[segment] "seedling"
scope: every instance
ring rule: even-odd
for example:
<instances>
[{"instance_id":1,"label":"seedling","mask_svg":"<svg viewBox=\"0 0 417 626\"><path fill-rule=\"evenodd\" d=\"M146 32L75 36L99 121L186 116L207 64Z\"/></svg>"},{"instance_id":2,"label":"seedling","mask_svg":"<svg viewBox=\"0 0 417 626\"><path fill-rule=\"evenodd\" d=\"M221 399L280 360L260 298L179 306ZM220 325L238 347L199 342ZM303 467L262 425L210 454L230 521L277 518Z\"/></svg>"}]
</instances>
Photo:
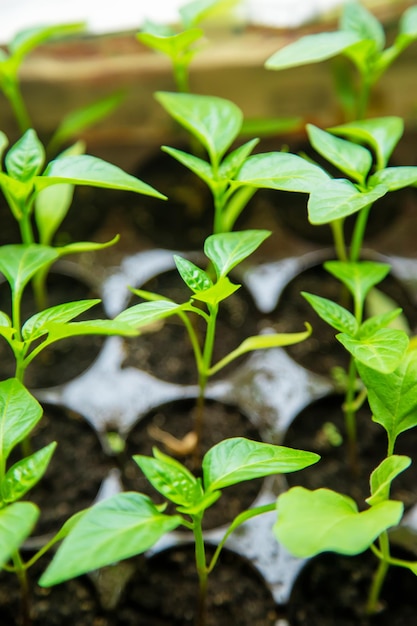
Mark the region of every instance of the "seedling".
<instances>
[{"instance_id":1,"label":"seedling","mask_svg":"<svg viewBox=\"0 0 417 626\"><path fill-rule=\"evenodd\" d=\"M133 457L149 482L169 501L175 505L176 513L170 516L164 513L165 505L155 505L150 498L140 493L130 492L120 493L93 506L79 520L60 547L50 565L40 579L39 584L47 587L87 572L145 552L153 546L167 533L181 526L192 531L194 538L196 566L199 580L198 603L195 626L205 626L207 580L216 563L228 537L242 524L249 519L274 510L274 503L251 508L239 514L230 525L219 544L210 562L207 558L202 526L205 511L217 501L226 487L257 478L300 470L313 464L320 459L316 454L236 437L222 441L210 449L205 455L202 462L202 479L197 478L182 464L154 448L153 457L137 455Z\"/></svg>"},{"instance_id":2,"label":"seedling","mask_svg":"<svg viewBox=\"0 0 417 626\"><path fill-rule=\"evenodd\" d=\"M38 559L58 541L62 539L77 516L67 522L61 530L31 558L25 562L22 547L34 529L40 514L38 506L26 499L32 488L40 481L46 470L56 447L55 442L25 456L10 465L11 454L18 445L28 438L42 416L42 409L38 402L17 379L10 379L0 382L0 423L2 435L0 439L0 569L16 575L21 589L21 599L22 626L31 625L30 608L30 592L27 571Z\"/></svg>"},{"instance_id":3,"label":"seedling","mask_svg":"<svg viewBox=\"0 0 417 626\"><path fill-rule=\"evenodd\" d=\"M328 261L323 266L347 288L353 300L353 313L338 303L319 296L307 293L302 294L321 318L338 332L336 338L350 354L350 361L347 375L345 399L343 406L346 433L348 442L348 463L353 476L358 474L356 412L366 398L366 393L361 390L357 396L357 363L363 364L376 372L388 374L394 371L402 360L409 344L409 340L406 331L388 327L402 313L399 308L364 319L364 307L367 296L371 290L385 278L390 269L390 265L366 261L354 263L350 262Z\"/></svg>"},{"instance_id":4,"label":"seedling","mask_svg":"<svg viewBox=\"0 0 417 626\"><path fill-rule=\"evenodd\" d=\"M360 513L355 502L349 497L327 489L312 491L299 487L293 488L278 497L277 505L278 517L275 527L276 538L295 556L305 558L327 551L348 555L358 554L370 548L380 561L369 589L366 613L373 614L378 611L380 594L388 569L392 565L408 568L417 576L417 562L394 558L391 554L388 530L400 523L403 513L403 502L390 500L390 491L393 480L410 466L411 461L409 457L395 454L395 443L399 434L417 425L417 394L415 384L417 369L416 352L410 349L403 357L396 369L390 373L378 371L357 360L356 365L366 386L374 421L378 423L386 430L388 438L387 455L370 476L370 496L365 500L369 507ZM312 528L321 529L316 533L311 533Z\"/></svg>"},{"instance_id":5,"label":"seedling","mask_svg":"<svg viewBox=\"0 0 417 626\"><path fill-rule=\"evenodd\" d=\"M165 197L150 186L113 165L96 157L69 152L65 152L49 163L45 169L45 151L34 130L30 129L8 150L4 160L6 171L0 171L0 186L20 229L22 243L32 245L36 241L33 220L35 220L39 237L39 242L43 245L50 245L70 206L74 185L82 185L131 191L160 198ZM78 242L55 248L57 254L56 258L69 254L100 249L102 244L86 242ZM35 293L39 309L45 308L47 299L45 288L46 275L49 268L45 266L42 273L37 274L35 280ZM6 136L0 133L0 153L4 152L8 142Z\"/></svg>"},{"instance_id":6,"label":"seedling","mask_svg":"<svg viewBox=\"0 0 417 626\"><path fill-rule=\"evenodd\" d=\"M391 46L385 48L386 40L383 26L371 12L358 2L349 1L344 4L338 30L334 32L322 33L305 36L277 51L266 61L265 68L273 70L280 70L327 60L341 55L353 65L339 65L335 67L335 90L343 109L346 121L364 119L367 115L372 90L389 67L411 43L417 39L417 6L411 7L405 11L400 19L398 33ZM349 71L354 66L355 72Z\"/></svg>"},{"instance_id":7,"label":"seedling","mask_svg":"<svg viewBox=\"0 0 417 626\"><path fill-rule=\"evenodd\" d=\"M156 92L155 97L170 115L191 134L207 153L208 161L195 155L165 145L162 149L202 179L212 192L214 206L213 233L230 232L233 228L236 221L257 189L264 188L308 193L329 179L327 173L317 166L296 155L282 152L273 152L251 155L252 151L258 143L258 139L252 139L228 153L241 131L243 122L243 114L239 107L229 100L212 96L164 92Z\"/></svg>"},{"instance_id":8,"label":"seedling","mask_svg":"<svg viewBox=\"0 0 417 626\"><path fill-rule=\"evenodd\" d=\"M249 230L230 233L222 233L210 236L205 240L204 251L211 264L208 271L201 269L189 260L179 256L174 257L177 268L182 279L191 292L191 297L186 303L176 303L167 299L161 299L160 295L139 289L131 289L135 294L149 301L132 306L118 315L118 321L127 322L138 329L152 322L177 314L184 323L193 349L198 377L199 392L195 422L195 446L198 451L203 428L203 417L206 388L209 378L240 356L252 351L290 345L304 340L311 334L311 328L306 324L307 330L298 333L286 334L265 334L246 338L239 346L216 363L212 362L213 349L216 338L216 329L219 307L224 300L239 289L240 285L232 282L229 277L231 271L255 251L271 233L265 230ZM202 341L190 318L191 313L205 320L206 330Z\"/></svg>"}]
</instances>

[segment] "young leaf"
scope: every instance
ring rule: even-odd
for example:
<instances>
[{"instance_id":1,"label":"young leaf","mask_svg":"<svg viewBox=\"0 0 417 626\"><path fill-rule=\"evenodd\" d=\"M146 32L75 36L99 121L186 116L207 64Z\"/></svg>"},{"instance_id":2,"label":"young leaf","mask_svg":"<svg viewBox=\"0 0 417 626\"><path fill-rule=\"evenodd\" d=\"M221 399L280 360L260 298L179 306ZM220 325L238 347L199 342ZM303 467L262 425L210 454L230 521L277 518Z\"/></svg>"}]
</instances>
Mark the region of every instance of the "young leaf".
<instances>
[{"instance_id":1,"label":"young leaf","mask_svg":"<svg viewBox=\"0 0 417 626\"><path fill-rule=\"evenodd\" d=\"M240 146L228 154L226 156L223 160L220 167L219 172L221 178L232 179L234 178L239 170L252 152L255 146L259 143L259 139L255 138Z\"/></svg>"},{"instance_id":2,"label":"young leaf","mask_svg":"<svg viewBox=\"0 0 417 626\"><path fill-rule=\"evenodd\" d=\"M130 191L163 199L167 198L153 188L137 178L125 172L120 168L99 158L89 155L74 155L61 157L56 159L50 163L42 176L37 177L34 181L37 191L41 190L48 186L63 183L69 183L73 184Z\"/></svg>"},{"instance_id":3,"label":"young leaf","mask_svg":"<svg viewBox=\"0 0 417 626\"><path fill-rule=\"evenodd\" d=\"M264 230L247 230L243 231L214 234L205 239L204 252L213 264L218 278L225 276L236 266L240 263L256 250L266 238L270 236L270 231Z\"/></svg>"},{"instance_id":4,"label":"young leaf","mask_svg":"<svg viewBox=\"0 0 417 626\"><path fill-rule=\"evenodd\" d=\"M161 146L163 151L170 155L187 168L202 179L209 187L212 183L214 176L212 168L208 162L196 156L177 149L165 146Z\"/></svg>"},{"instance_id":5,"label":"young leaf","mask_svg":"<svg viewBox=\"0 0 417 626\"><path fill-rule=\"evenodd\" d=\"M184 305L178 304L168 300L164 300L153 300L149 302L145 302L134 305L128 308L115 317L115 321L128 324L134 328L138 329L153 323L159 320L177 313L184 308Z\"/></svg>"},{"instance_id":6,"label":"young leaf","mask_svg":"<svg viewBox=\"0 0 417 626\"><path fill-rule=\"evenodd\" d=\"M134 455L133 458L151 484L166 498L175 504L185 507L196 504L203 496L203 490L201 484L187 468L176 460L162 453L158 450L154 448L153 452L155 458L141 455Z\"/></svg>"},{"instance_id":7,"label":"young leaf","mask_svg":"<svg viewBox=\"0 0 417 626\"><path fill-rule=\"evenodd\" d=\"M407 335L402 331L384 328L374 332L372 335L368 334L363 338L360 337L354 338L342 333L335 336L349 352L361 363L379 372L388 374L394 371L401 361L407 349L409 341Z\"/></svg>"},{"instance_id":8,"label":"young leaf","mask_svg":"<svg viewBox=\"0 0 417 626\"><path fill-rule=\"evenodd\" d=\"M249 185L259 188L268 188L278 190L309 193L330 179L329 175L320 167L297 155L281 152L271 152L252 155L247 158L238 172L234 179L234 183L238 182L242 184Z\"/></svg>"},{"instance_id":9,"label":"young leaf","mask_svg":"<svg viewBox=\"0 0 417 626\"><path fill-rule=\"evenodd\" d=\"M374 315L361 324L358 337L362 339L373 336L375 332L381 329L390 326L391 328L395 328L390 324L396 320L401 313L403 309L398 308L378 315ZM406 332L404 328L399 328L395 327L396 330L400 330ZM368 293L372 294L374 291L373 289Z\"/></svg>"},{"instance_id":10,"label":"young leaf","mask_svg":"<svg viewBox=\"0 0 417 626\"><path fill-rule=\"evenodd\" d=\"M357 144L337 137L311 124L307 124L307 130L310 142L314 149L347 176L358 183L364 183L372 165L372 154L365 148Z\"/></svg>"},{"instance_id":11,"label":"young leaf","mask_svg":"<svg viewBox=\"0 0 417 626\"><path fill-rule=\"evenodd\" d=\"M243 119L243 112L232 102L219 97L182 93L158 92L154 95L158 101L173 118L199 140L208 153L212 164L218 166L224 154L239 134Z\"/></svg>"},{"instance_id":12,"label":"young leaf","mask_svg":"<svg viewBox=\"0 0 417 626\"><path fill-rule=\"evenodd\" d=\"M63 541L51 563L40 579L39 584L46 587L54 585L79 575L144 552L154 545L161 537L181 524L181 516L167 516L162 513L146 495L129 492L123 492L103 500L85 512Z\"/></svg>"},{"instance_id":13,"label":"young leaf","mask_svg":"<svg viewBox=\"0 0 417 626\"><path fill-rule=\"evenodd\" d=\"M22 336L24 341L32 341L48 332L48 325L53 322L58 323L65 323L70 321L79 315L101 302L99 299L90 299L66 303L54 306L35 314L26 321L22 328Z\"/></svg>"},{"instance_id":14,"label":"young leaf","mask_svg":"<svg viewBox=\"0 0 417 626\"><path fill-rule=\"evenodd\" d=\"M278 70L285 69L300 65L309 64L326 60L331 58L341 53L353 44L360 40L357 34L352 32L337 32L322 33L304 36L274 53L265 63L266 69Z\"/></svg>"},{"instance_id":15,"label":"young leaf","mask_svg":"<svg viewBox=\"0 0 417 626\"><path fill-rule=\"evenodd\" d=\"M254 441L239 437L224 440L212 447L204 456L202 466L204 487L206 491L215 491L244 481L279 473L287 473L303 469L317 462L321 458L317 454L261 442Z\"/></svg>"},{"instance_id":16,"label":"young leaf","mask_svg":"<svg viewBox=\"0 0 417 626\"><path fill-rule=\"evenodd\" d=\"M304 292L300 293L309 303L313 308L319 317L335 329L348 335L355 335L358 329L358 324L352 313L340 305L326 298Z\"/></svg>"},{"instance_id":17,"label":"young leaf","mask_svg":"<svg viewBox=\"0 0 417 626\"><path fill-rule=\"evenodd\" d=\"M277 503L278 517L274 527L274 533L278 541L296 557L307 558L323 552L330 551L348 555L353 555L366 551L382 532L399 523L403 512L402 502L388 501L382 502L367 510L359 512L356 504L351 498L327 489L311 491L301 487L294 487L279 496Z\"/></svg>"},{"instance_id":18,"label":"young leaf","mask_svg":"<svg viewBox=\"0 0 417 626\"><path fill-rule=\"evenodd\" d=\"M370 205L383 196L388 192L388 188L382 184L376 186L364 192L357 189L354 184L345 179L330 179L321 183L311 190L311 194L308 203L308 212L309 220L313 225L326 224L353 214Z\"/></svg>"},{"instance_id":19,"label":"young leaf","mask_svg":"<svg viewBox=\"0 0 417 626\"><path fill-rule=\"evenodd\" d=\"M190 261L177 255L174 255L174 260L179 273L180 273L181 277L186 284L194 293L206 290L213 286L213 283L208 274Z\"/></svg>"},{"instance_id":20,"label":"young leaf","mask_svg":"<svg viewBox=\"0 0 417 626\"><path fill-rule=\"evenodd\" d=\"M221 276L214 285L205 290L195 292L192 297L197 300L204 302L210 306L216 306L220 302L227 298L237 291L240 287L240 285L232 283L227 276Z\"/></svg>"},{"instance_id":21,"label":"young leaf","mask_svg":"<svg viewBox=\"0 0 417 626\"><path fill-rule=\"evenodd\" d=\"M340 22L340 28L342 32L348 32L355 33L360 40L370 40L376 43L376 50L382 50L385 44L385 34L382 25L374 15L364 6L357 2L347 2L344 7Z\"/></svg>"},{"instance_id":22,"label":"young leaf","mask_svg":"<svg viewBox=\"0 0 417 626\"><path fill-rule=\"evenodd\" d=\"M85 24L81 23L67 23L69 24L47 25L39 26L22 30L17 33L9 44L9 50L16 65L19 65L25 56L35 48L41 44L53 38L65 37L79 34L85 30Z\"/></svg>"},{"instance_id":23,"label":"young leaf","mask_svg":"<svg viewBox=\"0 0 417 626\"><path fill-rule=\"evenodd\" d=\"M151 32L141 32L137 34L137 39L146 46L154 50L161 52L166 55L174 62L184 54L192 54L192 50L191 46L203 36L203 30L199 28L191 28L179 33L162 34Z\"/></svg>"},{"instance_id":24,"label":"young leaf","mask_svg":"<svg viewBox=\"0 0 417 626\"><path fill-rule=\"evenodd\" d=\"M13 292L17 294L21 293L25 287L37 272L43 268L48 266L59 257L58 251L50 247L37 244L26 245L22 244L9 244L0 247L0 272L3 273Z\"/></svg>"},{"instance_id":25,"label":"young leaf","mask_svg":"<svg viewBox=\"0 0 417 626\"><path fill-rule=\"evenodd\" d=\"M39 191L36 196L34 214L39 236L39 242L45 245L50 245L57 230L67 214L73 200L74 186L69 184L63 184L47 187Z\"/></svg>"},{"instance_id":26,"label":"young leaf","mask_svg":"<svg viewBox=\"0 0 417 626\"><path fill-rule=\"evenodd\" d=\"M56 442L52 443L37 451L29 456L24 458L13 465L7 472L0 484L0 492L1 500L5 503L11 503L20 499L37 484L42 477L46 470L56 447Z\"/></svg>"},{"instance_id":27,"label":"young leaf","mask_svg":"<svg viewBox=\"0 0 417 626\"><path fill-rule=\"evenodd\" d=\"M335 261L328 261L324 263L325 269L343 283L347 287L354 298L355 302L359 302L362 306L368 293L373 287L381 282L388 274L391 268L389 264L379 263L368 261L351 262Z\"/></svg>"},{"instance_id":28,"label":"young leaf","mask_svg":"<svg viewBox=\"0 0 417 626\"><path fill-rule=\"evenodd\" d=\"M8 175L12 178L21 182L26 183L30 181L39 174L43 166L45 158L45 153L42 145L33 129L29 129L8 151L5 158L5 164Z\"/></svg>"},{"instance_id":29,"label":"young leaf","mask_svg":"<svg viewBox=\"0 0 417 626\"><path fill-rule=\"evenodd\" d=\"M393 448L395 441L399 434L417 425L417 390L416 386L417 374L417 360L415 351L410 350L404 357L394 371L387 374L376 371L359 363L357 367L362 380L368 390L368 400L373 416L373 420L383 426L387 432L391 449Z\"/></svg>"},{"instance_id":30,"label":"young leaf","mask_svg":"<svg viewBox=\"0 0 417 626\"><path fill-rule=\"evenodd\" d=\"M16 502L7 507L0 510L0 569L7 562L14 552L20 548L22 544L31 533L39 516L39 510L35 504L27 502Z\"/></svg>"},{"instance_id":31,"label":"young leaf","mask_svg":"<svg viewBox=\"0 0 417 626\"><path fill-rule=\"evenodd\" d=\"M13 378L0 382L0 461L5 462L13 448L27 436L42 417L42 408L38 402L17 379Z\"/></svg>"},{"instance_id":32,"label":"young leaf","mask_svg":"<svg viewBox=\"0 0 417 626\"><path fill-rule=\"evenodd\" d=\"M411 457L396 455L391 455L384 459L372 473L370 478L371 496L366 499L366 501L370 506L374 506L380 502L388 500L391 484L394 479L411 465Z\"/></svg>"},{"instance_id":33,"label":"young leaf","mask_svg":"<svg viewBox=\"0 0 417 626\"><path fill-rule=\"evenodd\" d=\"M395 191L413 185L417 184L417 166L398 166L396 167L388 167L382 170L377 171L375 174L371 176L368 182L370 186L384 185L391 191Z\"/></svg>"},{"instance_id":34,"label":"young leaf","mask_svg":"<svg viewBox=\"0 0 417 626\"><path fill-rule=\"evenodd\" d=\"M237 0L193 0L180 7L179 12L185 27L188 28L196 24L218 12L222 12L231 8L237 3Z\"/></svg>"}]
</instances>

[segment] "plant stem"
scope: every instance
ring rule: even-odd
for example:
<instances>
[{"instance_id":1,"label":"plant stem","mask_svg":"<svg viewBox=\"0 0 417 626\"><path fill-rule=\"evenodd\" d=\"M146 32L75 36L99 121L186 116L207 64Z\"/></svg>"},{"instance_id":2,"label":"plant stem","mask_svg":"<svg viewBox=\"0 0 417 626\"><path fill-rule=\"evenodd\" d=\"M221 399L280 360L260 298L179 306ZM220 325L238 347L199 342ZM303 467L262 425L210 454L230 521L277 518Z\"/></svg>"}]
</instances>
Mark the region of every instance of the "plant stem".
<instances>
[{"instance_id":1,"label":"plant stem","mask_svg":"<svg viewBox=\"0 0 417 626\"><path fill-rule=\"evenodd\" d=\"M197 608L197 612L195 626L205 626L206 621L207 599L207 593L208 571L206 560L205 548L202 527L202 514L193 517L193 528L195 544L195 551L196 565L199 581L199 590Z\"/></svg>"},{"instance_id":2,"label":"plant stem","mask_svg":"<svg viewBox=\"0 0 417 626\"><path fill-rule=\"evenodd\" d=\"M358 464L357 445L356 410L354 406L354 399L356 375L356 365L353 357L351 357L349 363L347 389L343 407L345 422L345 426L347 438L347 449L348 465L352 476L357 476L359 471Z\"/></svg>"},{"instance_id":3,"label":"plant stem","mask_svg":"<svg viewBox=\"0 0 417 626\"><path fill-rule=\"evenodd\" d=\"M369 593L366 608L366 613L369 615L375 614L378 610L379 600L381 591L389 566L388 560L390 556L388 534L385 530L379 537L379 542L381 553L383 558L380 558L378 567L374 574Z\"/></svg>"},{"instance_id":4,"label":"plant stem","mask_svg":"<svg viewBox=\"0 0 417 626\"><path fill-rule=\"evenodd\" d=\"M344 221L343 219L338 219L331 222L330 224L332 231L334 243L335 247L336 255L339 261L347 261L348 259L347 251L344 237L344 233L343 229Z\"/></svg>"},{"instance_id":5,"label":"plant stem","mask_svg":"<svg viewBox=\"0 0 417 626\"><path fill-rule=\"evenodd\" d=\"M355 225L352 237L349 258L351 262L357 262L360 257L367 223L369 214L372 204L369 204L360 211L356 219Z\"/></svg>"},{"instance_id":6,"label":"plant stem","mask_svg":"<svg viewBox=\"0 0 417 626\"><path fill-rule=\"evenodd\" d=\"M14 570L19 580L21 592L21 606L22 626L31 626L32 622L30 615L30 609L29 586L27 572L22 560L19 552L17 551L13 554L12 558L14 565Z\"/></svg>"},{"instance_id":7,"label":"plant stem","mask_svg":"<svg viewBox=\"0 0 417 626\"><path fill-rule=\"evenodd\" d=\"M8 99L11 106L20 131L22 134L31 127L31 121L18 84L17 80L12 80L10 78L8 84L4 86L4 92Z\"/></svg>"}]
</instances>

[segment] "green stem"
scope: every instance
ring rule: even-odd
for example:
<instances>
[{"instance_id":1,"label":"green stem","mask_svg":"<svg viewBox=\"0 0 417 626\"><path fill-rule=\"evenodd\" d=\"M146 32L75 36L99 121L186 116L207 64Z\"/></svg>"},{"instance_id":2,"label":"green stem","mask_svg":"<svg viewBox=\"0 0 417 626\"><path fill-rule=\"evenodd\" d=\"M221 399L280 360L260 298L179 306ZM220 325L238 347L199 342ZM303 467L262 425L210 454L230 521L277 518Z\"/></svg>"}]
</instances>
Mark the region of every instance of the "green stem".
<instances>
[{"instance_id":1,"label":"green stem","mask_svg":"<svg viewBox=\"0 0 417 626\"><path fill-rule=\"evenodd\" d=\"M372 82L369 76L362 76L362 83L360 87L359 92L357 104L356 120L363 120L366 115L369 103Z\"/></svg>"},{"instance_id":2,"label":"green stem","mask_svg":"<svg viewBox=\"0 0 417 626\"><path fill-rule=\"evenodd\" d=\"M229 197L229 199L223 208L222 212L221 227L221 231L216 232L228 232L232 231L236 221L246 206L257 190L255 187L245 186L239 189Z\"/></svg>"},{"instance_id":3,"label":"green stem","mask_svg":"<svg viewBox=\"0 0 417 626\"><path fill-rule=\"evenodd\" d=\"M207 567L205 549L202 527L202 515L193 516L194 527L193 528L195 544L195 551L196 565L199 581L199 589L196 621L195 626L205 626L206 622L207 596L208 569Z\"/></svg>"},{"instance_id":4,"label":"green stem","mask_svg":"<svg viewBox=\"0 0 417 626\"><path fill-rule=\"evenodd\" d=\"M360 211L356 219L355 225L353 233L352 238L349 257L351 262L357 262L360 257L368 219L370 210L373 204L369 204Z\"/></svg>"},{"instance_id":5,"label":"green stem","mask_svg":"<svg viewBox=\"0 0 417 626\"><path fill-rule=\"evenodd\" d=\"M344 231L343 229L344 223L344 219L338 219L331 222L330 225L332 230L334 243L335 247L336 255L339 261L347 261L348 257L344 235Z\"/></svg>"},{"instance_id":6,"label":"green stem","mask_svg":"<svg viewBox=\"0 0 417 626\"><path fill-rule=\"evenodd\" d=\"M30 128L31 128L31 121L25 104L17 81L13 80L9 80L8 86L4 90L11 106L20 131L22 134Z\"/></svg>"},{"instance_id":7,"label":"green stem","mask_svg":"<svg viewBox=\"0 0 417 626\"><path fill-rule=\"evenodd\" d=\"M356 376L356 367L354 358L351 356L349 365L348 374L347 389L345 397L345 401L343 407L345 423L345 427L347 438L347 447L348 465L353 476L357 476L358 474L357 432L356 412L354 400Z\"/></svg>"},{"instance_id":8,"label":"green stem","mask_svg":"<svg viewBox=\"0 0 417 626\"><path fill-rule=\"evenodd\" d=\"M20 583L21 595L21 606L22 626L31 626L32 622L30 615L30 607L29 586L26 568L21 558L20 554L17 550L13 555L12 558L14 565L14 570Z\"/></svg>"},{"instance_id":9,"label":"green stem","mask_svg":"<svg viewBox=\"0 0 417 626\"><path fill-rule=\"evenodd\" d=\"M379 537L379 544L382 558L380 558L378 567L374 575L369 592L366 608L366 614L371 615L377 613L379 606L379 601L382 587L386 577L389 567L389 561L390 555L388 534L385 530Z\"/></svg>"}]
</instances>

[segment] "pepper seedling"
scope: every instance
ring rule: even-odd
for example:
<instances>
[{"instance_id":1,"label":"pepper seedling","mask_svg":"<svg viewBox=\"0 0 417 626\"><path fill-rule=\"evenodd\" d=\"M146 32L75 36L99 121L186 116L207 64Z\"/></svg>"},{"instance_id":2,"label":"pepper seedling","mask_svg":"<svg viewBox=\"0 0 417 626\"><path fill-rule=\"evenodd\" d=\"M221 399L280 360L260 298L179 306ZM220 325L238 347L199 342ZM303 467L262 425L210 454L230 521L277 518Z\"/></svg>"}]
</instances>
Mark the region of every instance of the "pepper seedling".
<instances>
[{"instance_id":1,"label":"pepper seedling","mask_svg":"<svg viewBox=\"0 0 417 626\"><path fill-rule=\"evenodd\" d=\"M126 321L137 329L161 319L176 315L182 320L188 333L194 354L198 378L199 389L195 422L195 446L197 451L201 438L204 420L204 405L206 388L209 378L240 356L249 352L294 344L304 340L311 334L311 327L306 323L307 330L297 333L280 334L274 333L247 337L239 346L216 363L212 362L213 349L216 338L216 329L219 307L224 300L239 289L240 285L232 282L229 277L231 271L256 250L271 233L265 230L248 230L229 233L220 233L209 236L205 241L204 252L212 266L207 270L203 270L187 259L177 255L173 257L182 280L191 291L191 297L186 303L176 303L157 294L138 289L131 289L134 293L148 301L130 307L118 315L117 319L122 322ZM206 329L202 341L190 318L190 313L203 319Z\"/></svg>"},{"instance_id":2,"label":"pepper seedling","mask_svg":"<svg viewBox=\"0 0 417 626\"><path fill-rule=\"evenodd\" d=\"M207 581L230 534L249 519L274 510L275 503L253 507L239 514L227 529L210 562L207 561L206 548L202 526L205 511L221 497L223 489L247 480L300 470L313 464L319 460L319 456L312 453L237 437L224 440L212 447L204 456L202 463L202 479L196 477L178 461L164 454L155 448L152 457L137 455L133 457L147 479L166 499L175 505L177 513L170 515L164 513L165 505L155 505L149 497L135 492L120 493L94 505L82 516L66 537L49 566L40 579L39 584L48 587L95 569L146 552L167 533L182 525L193 532L196 564L199 584L196 626L204 626L206 609Z\"/></svg>"},{"instance_id":3,"label":"pepper seedling","mask_svg":"<svg viewBox=\"0 0 417 626\"><path fill-rule=\"evenodd\" d=\"M351 62L350 66L338 64L335 68L334 77L335 90L343 109L346 121L366 118L372 90L386 71L405 49L417 39L417 6L410 7L403 14L399 22L398 34L390 46L385 48L386 40L383 24L364 6L358 2L349 1L344 3L338 29L333 32L326 32L304 36L274 53L265 63L266 68L272 70L280 70L323 61L341 56ZM357 72L351 72L352 65Z\"/></svg>"}]
</instances>

